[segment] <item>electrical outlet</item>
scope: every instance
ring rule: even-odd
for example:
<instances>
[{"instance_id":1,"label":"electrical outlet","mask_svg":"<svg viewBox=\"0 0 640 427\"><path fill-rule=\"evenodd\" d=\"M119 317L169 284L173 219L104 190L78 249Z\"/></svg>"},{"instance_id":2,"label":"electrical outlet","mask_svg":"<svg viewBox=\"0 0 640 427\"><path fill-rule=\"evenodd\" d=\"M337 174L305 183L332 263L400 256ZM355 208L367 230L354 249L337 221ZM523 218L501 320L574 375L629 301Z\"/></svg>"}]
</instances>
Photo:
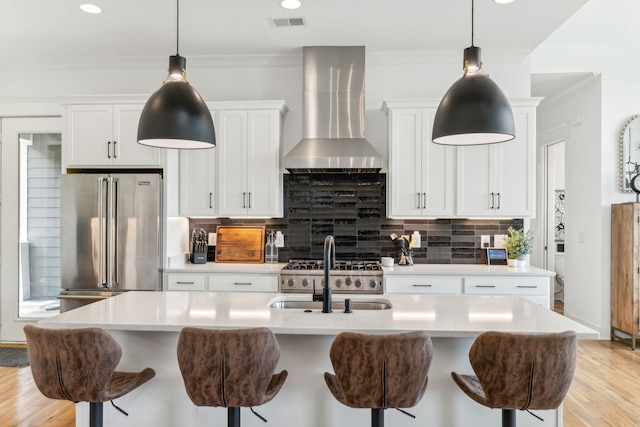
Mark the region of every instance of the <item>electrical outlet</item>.
<instances>
[{"instance_id":1,"label":"electrical outlet","mask_svg":"<svg viewBox=\"0 0 640 427\"><path fill-rule=\"evenodd\" d=\"M486 248L490 247L490 235L481 235L481 246L482 248Z\"/></svg>"},{"instance_id":2,"label":"electrical outlet","mask_svg":"<svg viewBox=\"0 0 640 427\"><path fill-rule=\"evenodd\" d=\"M504 248L504 240L506 237L506 235L494 235L494 247L499 248Z\"/></svg>"}]
</instances>

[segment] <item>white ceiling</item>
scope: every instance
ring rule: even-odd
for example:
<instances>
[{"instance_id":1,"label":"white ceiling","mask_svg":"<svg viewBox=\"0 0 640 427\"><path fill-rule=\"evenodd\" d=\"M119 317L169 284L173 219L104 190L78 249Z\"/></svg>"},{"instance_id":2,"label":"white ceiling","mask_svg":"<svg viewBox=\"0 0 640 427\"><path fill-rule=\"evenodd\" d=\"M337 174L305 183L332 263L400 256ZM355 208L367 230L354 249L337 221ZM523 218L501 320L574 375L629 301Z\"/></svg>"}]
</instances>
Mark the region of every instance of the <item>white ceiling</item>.
<instances>
[{"instance_id":1,"label":"white ceiling","mask_svg":"<svg viewBox=\"0 0 640 427\"><path fill-rule=\"evenodd\" d=\"M368 52L454 52L461 57L462 49L470 44L471 0L302 0L303 6L293 12L279 7L279 0L180 0L180 53L193 63L193 58L223 55L262 55L298 53L302 46L323 45L365 45ZM86 14L79 9L79 4L89 0L0 0L0 67L15 67L25 64L49 66L74 65L96 61L128 61L169 56L176 53L176 0L92 0L104 9L101 15ZM485 53L526 56L589 0L519 0L507 5L498 5L492 0L475 0L475 44L483 48ZM272 24L272 18L303 17L306 23L304 27L275 28Z\"/></svg>"}]
</instances>

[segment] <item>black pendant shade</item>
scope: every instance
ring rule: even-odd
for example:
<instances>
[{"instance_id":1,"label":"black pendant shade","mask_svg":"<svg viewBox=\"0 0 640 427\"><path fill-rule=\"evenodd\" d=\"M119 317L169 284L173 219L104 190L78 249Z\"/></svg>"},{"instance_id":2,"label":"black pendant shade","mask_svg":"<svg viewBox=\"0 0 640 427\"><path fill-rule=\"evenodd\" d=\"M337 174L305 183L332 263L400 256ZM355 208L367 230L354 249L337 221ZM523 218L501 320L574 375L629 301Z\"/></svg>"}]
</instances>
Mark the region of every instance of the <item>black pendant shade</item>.
<instances>
[{"instance_id":1,"label":"black pendant shade","mask_svg":"<svg viewBox=\"0 0 640 427\"><path fill-rule=\"evenodd\" d=\"M481 68L481 49L473 45L473 0L472 2L472 45L464 50L464 75L453 84L445 94L436 111L432 133L432 141L437 144L450 145L476 145L498 143L515 139L515 127L513 113L507 98L500 89Z\"/></svg>"},{"instance_id":2,"label":"black pendant shade","mask_svg":"<svg viewBox=\"0 0 640 427\"><path fill-rule=\"evenodd\" d=\"M184 77L186 59L178 55L170 57L169 77L159 89L153 93L145 105L140 118L137 139L140 144L163 148L195 149L212 148L216 145L214 125L210 112L204 100Z\"/></svg>"}]
</instances>

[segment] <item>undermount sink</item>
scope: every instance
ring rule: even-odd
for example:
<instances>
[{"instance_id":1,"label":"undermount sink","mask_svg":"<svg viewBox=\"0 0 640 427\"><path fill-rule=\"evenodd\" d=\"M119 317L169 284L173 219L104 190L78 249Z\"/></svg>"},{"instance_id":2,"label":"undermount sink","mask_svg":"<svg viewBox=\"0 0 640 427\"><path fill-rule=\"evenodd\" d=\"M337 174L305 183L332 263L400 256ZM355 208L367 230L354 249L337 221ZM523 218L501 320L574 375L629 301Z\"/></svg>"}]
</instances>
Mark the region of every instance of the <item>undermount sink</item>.
<instances>
[{"instance_id":1,"label":"undermount sink","mask_svg":"<svg viewBox=\"0 0 640 427\"><path fill-rule=\"evenodd\" d=\"M270 308L279 309L322 310L322 302L311 301L311 295L309 295L309 300L303 300L299 298L293 299L286 297L278 297L271 300L268 305ZM385 310L393 308L391 302L382 298L375 298L365 299L359 298L357 299L352 299L352 310ZM344 300L336 300L335 298L332 302L332 310L337 311L343 311L345 307Z\"/></svg>"}]
</instances>

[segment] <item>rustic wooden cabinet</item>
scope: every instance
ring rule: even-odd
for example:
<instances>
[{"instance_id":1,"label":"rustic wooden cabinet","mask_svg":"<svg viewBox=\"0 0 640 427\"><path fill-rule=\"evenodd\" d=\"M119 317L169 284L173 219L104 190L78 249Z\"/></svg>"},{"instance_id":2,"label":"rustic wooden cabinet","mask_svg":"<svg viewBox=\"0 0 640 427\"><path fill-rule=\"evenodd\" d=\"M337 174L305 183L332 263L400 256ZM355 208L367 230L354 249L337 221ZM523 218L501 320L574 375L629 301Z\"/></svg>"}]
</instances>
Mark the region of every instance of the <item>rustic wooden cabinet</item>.
<instances>
[{"instance_id":1,"label":"rustic wooden cabinet","mask_svg":"<svg viewBox=\"0 0 640 427\"><path fill-rule=\"evenodd\" d=\"M611 211L611 340L618 339L631 342L631 348L635 349L637 340L640 336L639 290L640 276L640 203L612 204Z\"/></svg>"}]
</instances>

